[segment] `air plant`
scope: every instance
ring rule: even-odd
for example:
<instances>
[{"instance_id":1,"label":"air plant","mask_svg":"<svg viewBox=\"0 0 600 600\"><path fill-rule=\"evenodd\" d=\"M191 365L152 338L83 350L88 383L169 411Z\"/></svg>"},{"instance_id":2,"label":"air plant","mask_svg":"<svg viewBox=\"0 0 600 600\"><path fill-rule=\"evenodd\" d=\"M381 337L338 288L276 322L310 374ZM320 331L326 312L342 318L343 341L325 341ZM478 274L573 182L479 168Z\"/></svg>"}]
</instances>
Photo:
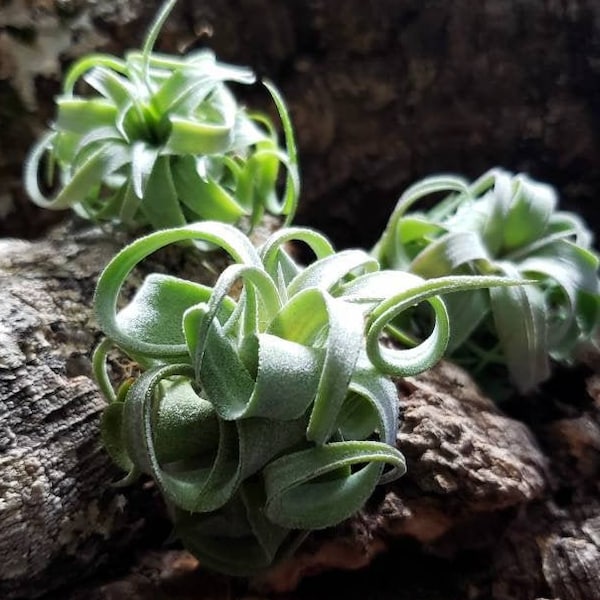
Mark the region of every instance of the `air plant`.
<instances>
[{"instance_id":1,"label":"air plant","mask_svg":"<svg viewBox=\"0 0 600 600\"><path fill-rule=\"evenodd\" d=\"M156 53L152 50L159 32L177 0L168 0L149 29L142 51L131 51L123 58L102 54L92 54L79 59L66 75L61 96L56 97L57 117L51 128L33 148L25 167L25 187L32 200L40 206L51 209L73 208L80 216L99 222L117 222L130 229L148 225L157 229L208 219L236 223L244 216L250 216L253 224L258 222L265 211L292 219L300 190L294 136L285 104L272 82L263 82L272 96L282 122L287 151L280 147L275 127L266 115L248 112L237 102L226 83L253 84L256 79L251 70L218 62L210 51L194 51L182 57ZM50 199L41 191L39 179L45 178L48 186L59 188ZM281 198L277 187L282 169L285 173L285 189ZM80 95L74 90L84 82L91 93Z\"/></svg>"},{"instance_id":2,"label":"air plant","mask_svg":"<svg viewBox=\"0 0 600 600\"><path fill-rule=\"evenodd\" d=\"M517 287L498 287L447 297L447 304L454 327L448 351L475 371L494 365L506 365L513 381L520 392L529 392L550 376L550 359L572 363L579 343L590 339L597 328L600 303L598 272L599 257L591 247L591 234L577 214L557 210L557 195L553 188L521 174L516 175L494 168L471 184L459 177L441 176L427 178L409 188L401 197L373 254L387 268L406 270L426 278L434 278L451 274L491 274L532 281L533 285ZM425 212L408 212L415 202L427 196L443 194L445 198Z\"/></svg>"},{"instance_id":3,"label":"air plant","mask_svg":"<svg viewBox=\"0 0 600 600\"><path fill-rule=\"evenodd\" d=\"M413 375L433 365L444 351L449 335L448 314L438 294L488 285L509 285L505 277L448 277L427 281L413 274L380 270L377 261L361 249L336 253L324 235L304 228L280 229L257 251L242 232L223 223L205 222L153 233L132 243L113 258L98 280L95 303L98 321L106 336L93 357L96 377L109 402L102 423L104 443L116 463L128 472L127 483L141 474L150 475L165 498L178 538L206 566L233 575L250 575L293 551L309 530L332 526L359 510L379 483L391 481L405 472L405 459L395 447L398 414L396 387L387 375ZM234 263L223 270L212 287L160 273L148 276L131 301L122 310L116 310L121 289L135 265L161 247L187 240L210 244L226 251ZM421 301L430 304L436 324L424 341L412 348L390 348L381 340L388 324L402 312ZM140 375L112 386L106 357L115 347L139 365ZM287 252L286 245L293 240L305 242L317 258L308 267L301 267Z\"/></svg>"}]
</instances>

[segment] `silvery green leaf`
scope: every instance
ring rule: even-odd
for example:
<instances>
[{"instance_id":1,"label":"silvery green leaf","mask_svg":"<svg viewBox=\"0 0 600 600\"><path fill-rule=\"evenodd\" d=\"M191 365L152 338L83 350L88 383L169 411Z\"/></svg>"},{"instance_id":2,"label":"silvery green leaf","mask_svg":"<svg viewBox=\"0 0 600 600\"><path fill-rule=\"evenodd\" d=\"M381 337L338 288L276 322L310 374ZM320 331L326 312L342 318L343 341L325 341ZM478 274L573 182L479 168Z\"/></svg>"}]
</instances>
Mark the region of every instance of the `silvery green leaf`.
<instances>
[{"instance_id":1,"label":"silvery green leaf","mask_svg":"<svg viewBox=\"0 0 600 600\"><path fill-rule=\"evenodd\" d=\"M464 231L446 233L432 242L412 261L409 271L427 278L443 276L448 273L455 272L458 268L480 260L485 261L489 260L489 255L479 236L473 232Z\"/></svg>"},{"instance_id":2,"label":"silvery green leaf","mask_svg":"<svg viewBox=\"0 0 600 600\"><path fill-rule=\"evenodd\" d=\"M153 171L158 155L158 150L154 147L152 147L143 142L136 142L133 146L132 150L131 165L131 176L134 192L138 198L142 199L149 179Z\"/></svg>"},{"instance_id":3,"label":"silvery green leaf","mask_svg":"<svg viewBox=\"0 0 600 600\"><path fill-rule=\"evenodd\" d=\"M332 443L293 453L272 462L265 468L266 514L274 522L286 527L297 529L320 529L340 522L357 511L371 494L374 486L380 478L385 463L389 464L401 470L405 469L404 458L398 451L386 444L366 441L349 441ZM342 468L358 464L367 465L354 472L347 472ZM336 471L343 473L335 478ZM331 478L323 478L330 473Z\"/></svg>"},{"instance_id":4,"label":"silvery green leaf","mask_svg":"<svg viewBox=\"0 0 600 600\"><path fill-rule=\"evenodd\" d=\"M510 205L505 215L503 234L503 250L509 251L527 244L543 235L556 204L556 192L549 186L535 182L524 176L518 176L515 180L513 194Z\"/></svg>"},{"instance_id":5,"label":"silvery green leaf","mask_svg":"<svg viewBox=\"0 0 600 600\"><path fill-rule=\"evenodd\" d=\"M547 378L550 370L548 340L548 332L543 293L536 287L529 284L518 287L499 287L490 290L491 308L498 338L513 380L521 392L531 391L537 383ZM511 265L504 263L500 265L507 277L519 277L518 271Z\"/></svg>"}]
</instances>

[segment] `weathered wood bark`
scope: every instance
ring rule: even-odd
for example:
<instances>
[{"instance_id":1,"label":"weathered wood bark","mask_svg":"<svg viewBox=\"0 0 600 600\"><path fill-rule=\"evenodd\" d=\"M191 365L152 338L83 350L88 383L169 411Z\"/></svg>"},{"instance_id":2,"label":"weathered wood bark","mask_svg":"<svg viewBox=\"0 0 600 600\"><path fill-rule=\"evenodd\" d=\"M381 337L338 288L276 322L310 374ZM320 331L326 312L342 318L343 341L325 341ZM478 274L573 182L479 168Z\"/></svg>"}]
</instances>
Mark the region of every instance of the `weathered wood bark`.
<instances>
[{"instance_id":1,"label":"weathered wood bark","mask_svg":"<svg viewBox=\"0 0 600 600\"><path fill-rule=\"evenodd\" d=\"M70 224L56 230L41 242L6 240L0 242L0 598L40 593L49 588L80 576L91 566L96 569L109 553L116 552L139 529L142 505L152 504L148 494L123 493L110 485L120 477L102 450L99 438L99 416L105 404L91 378L91 352L100 339L92 309L92 298L99 273L125 241L125 236L92 229L80 230ZM214 272L205 268L206 260L218 271L225 263L225 257L213 253L209 258L181 247L170 247L148 259L145 269L157 271L171 271L204 283L214 281ZM132 276L132 286L140 281L141 271ZM260 227L255 234L264 240L264 230Z\"/></svg>"},{"instance_id":2,"label":"weathered wood bark","mask_svg":"<svg viewBox=\"0 0 600 600\"><path fill-rule=\"evenodd\" d=\"M98 441L98 418L104 404L90 378L89 352L97 338L97 332L89 325L92 319L90 303L100 265L106 262L117 247L110 238L51 240L38 244L10 240L2 242L0 249L0 574L2 597L44 590L56 575L59 584L64 573L48 573L49 565L62 563L76 572L99 559L99 548L96 542L132 527L137 517L130 516L125 497L109 487L115 475Z\"/></svg>"},{"instance_id":3,"label":"weathered wood bark","mask_svg":"<svg viewBox=\"0 0 600 600\"><path fill-rule=\"evenodd\" d=\"M418 178L439 171L455 171L474 177L495 164L526 172L557 185L570 208L575 205L600 229L595 209L600 169L600 144L597 89L600 81L600 4L594 0L500 0L449 2L438 0L336 0L319 1L235 0L181 0L161 39L160 48L176 51L199 44L214 48L222 59L252 66L278 82L290 104L299 139L303 171L302 221L327 230L342 244L370 245L377 237L399 192ZM3 139L0 155L0 217L9 212L14 216L0 224L0 231L32 235L52 214L32 209L19 185L23 158L37 131L53 117L52 95L58 91L61 74L74 58L96 47L120 54L126 48L139 47L145 27L159 2L70 0L60 2L9 0L0 7L0 129ZM247 99L255 107L271 105L265 94L257 93Z\"/></svg>"}]
</instances>

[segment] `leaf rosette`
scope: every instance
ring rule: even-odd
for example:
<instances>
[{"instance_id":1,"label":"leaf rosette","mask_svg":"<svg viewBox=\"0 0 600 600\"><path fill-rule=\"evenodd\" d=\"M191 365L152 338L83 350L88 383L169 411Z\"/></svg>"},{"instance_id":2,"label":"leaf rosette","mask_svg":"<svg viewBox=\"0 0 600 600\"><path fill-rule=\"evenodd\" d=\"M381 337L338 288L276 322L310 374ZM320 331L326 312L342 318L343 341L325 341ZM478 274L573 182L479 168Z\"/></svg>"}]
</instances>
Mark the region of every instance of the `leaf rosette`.
<instances>
[{"instance_id":1,"label":"leaf rosette","mask_svg":"<svg viewBox=\"0 0 600 600\"><path fill-rule=\"evenodd\" d=\"M591 248L592 236L582 221L576 214L557 210L557 194L551 186L535 181L523 174L516 175L494 168L471 184L459 177L441 176L427 178L410 187L401 197L373 253L384 267L406 270L426 278L434 278L451 274L492 274L529 281L535 284L518 287L498 287L448 297L446 301L454 328L448 351L475 371L494 365L506 365L515 384L522 393L530 391L550 376L550 358L571 363L580 342L591 339L597 329L600 303L597 253ZM415 203L425 197L440 194L445 197L428 211L408 212Z\"/></svg>"},{"instance_id":2,"label":"leaf rosette","mask_svg":"<svg viewBox=\"0 0 600 600\"><path fill-rule=\"evenodd\" d=\"M216 220L235 224L245 215L257 224L265 211L292 219L300 188L294 136L285 103L271 82L263 82L273 99L282 121L286 148L280 147L275 127L266 115L249 112L237 102L228 84L253 84L257 80L251 70L218 62L211 51L196 51L181 57L152 52L159 30L176 1L170 0L164 6L150 29L143 50L129 52L123 59L102 53L85 56L74 64L65 77L62 93L56 100L57 116L50 130L33 148L25 168L25 188L34 203L49 209L72 209L87 219L120 223L131 229L149 225L155 229L178 226L198 220ZM54 196L48 198L40 188L40 179L59 189ZM79 83L85 83L92 94L84 96L74 92ZM284 192L279 192L279 178L284 173Z\"/></svg>"},{"instance_id":3,"label":"leaf rosette","mask_svg":"<svg viewBox=\"0 0 600 600\"><path fill-rule=\"evenodd\" d=\"M507 285L506 278L452 277L428 281L415 275L379 269L377 261L360 249L336 253L324 235L299 227L279 230L258 251L243 234L231 226L213 221L153 233L124 248L109 264L99 279L95 301L99 323L107 338L96 351L94 362L97 379L110 402L103 419L103 440L113 459L129 473L128 481L143 472L153 478L170 508L178 537L208 567L242 576L263 568L295 548L307 531L335 525L360 509L379 483L390 481L405 472L404 457L395 447L398 413L396 387L387 375L411 375L428 368L442 356L449 337L448 314L438 294L490 285ZM210 244L225 250L233 260L211 287L163 274L149 275L128 305L117 311L119 293L131 270L148 255L166 245L187 240ZM381 339L389 323L405 310L422 302L428 303L437 321L428 336L413 348L391 348ZM142 375L119 386L115 394L108 376L105 357L114 345L140 365ZM304 242L316 257L308 267L301 267L285 249L290 241Z\"/></svg>"}]
</instances>

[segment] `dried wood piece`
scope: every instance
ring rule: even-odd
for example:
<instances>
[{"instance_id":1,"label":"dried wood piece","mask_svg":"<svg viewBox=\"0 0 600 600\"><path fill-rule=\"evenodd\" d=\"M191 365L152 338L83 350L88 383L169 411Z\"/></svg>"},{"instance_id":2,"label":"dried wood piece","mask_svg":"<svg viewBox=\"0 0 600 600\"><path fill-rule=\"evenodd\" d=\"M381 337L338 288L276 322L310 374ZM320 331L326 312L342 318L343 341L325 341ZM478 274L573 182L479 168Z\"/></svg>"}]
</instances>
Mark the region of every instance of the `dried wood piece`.
<instances>
[{"instance_id":1,"label":"dried wood piece","mask_svg":"<svg viewBox=\"0 0 600 600\"><path fill-rule=\"evenodd\" d=\"M541 431L541 439L550 457L553 477L553 494L551 498L527 507L509 529L496 550L494 558L494 572L496 576L489 594L495 600L527 600L539 594L562 600L589 600L600 598L600 428L600 378L596 374L587 381L587 390L592 401L582 415L569 419L561 419L547 425Z\"/></svg>"},{"instance_id":2,"label":"dried wood piece","mask_svg":"<svg viewBox=\"0 0 600 600\"><path fill-rule=\"evenodd\" d=\"M133 569L126 576L98 585L85 586L65 596L69 600L146 600L150 598L158 600L233 600L233 581L228 578L199 570L197 561L188 552L177 550L151 551L141 553Z\"/></svg>"},{"instance_id":3,"label":"dried wood piece","mask_svg":"<svg viewBox=\"0 0 600 600\"><path fill-rule=\"evenodd\" d=\"M497 549L493 567L495 576L491 589L492 600L528 600L542 594L562 600L592 600L600 597L600 487L597 483L585 491L581 489L575 492L565 506L559 506L554 500L530 506L511 527Z\"/></svg>"},{"instance_id":4,"label":"dried wood piece","mask_svg":"<svg viewBox=\"0 0 600 600\"><path fill-rule=\"evenodd\" d=\"M448 362L442 362L434 369L416 378L411 378L401 385L407 393L401 400L403 419L398 435L398 446L406 454L409 468L408 480L415 484L422 494L444 495L444 505L451 501L459 510L467 513L497 510L529 501L541 495L547 480L547 462L530 431L521 423L505 416L495 404L480 391L470 376L462 369Z\"/></svg>"},{"instance_id":5,"label":"dried wood piece","mask_svg":"<svg viewBox=\"0 0 600 600\"><path fill-rule=\"evenodd\" d=\"M90 351L97 340L97 333L92 324L91 302L96 278L101 267L118 248L116 239L97 235L78 235L62 229L65 240L56 239L35 243L7 240L0 244L0 597L34 595L62 581L71 568L71 578L100 558L105 540L118 535L129 535L140 516L129 512L126 497L109 486L117 477L99 443L98 422L104 403L90 377ZM61 574L48 572L49 565L61 563L67 568Z\"/></svg>"}]
</instances>

